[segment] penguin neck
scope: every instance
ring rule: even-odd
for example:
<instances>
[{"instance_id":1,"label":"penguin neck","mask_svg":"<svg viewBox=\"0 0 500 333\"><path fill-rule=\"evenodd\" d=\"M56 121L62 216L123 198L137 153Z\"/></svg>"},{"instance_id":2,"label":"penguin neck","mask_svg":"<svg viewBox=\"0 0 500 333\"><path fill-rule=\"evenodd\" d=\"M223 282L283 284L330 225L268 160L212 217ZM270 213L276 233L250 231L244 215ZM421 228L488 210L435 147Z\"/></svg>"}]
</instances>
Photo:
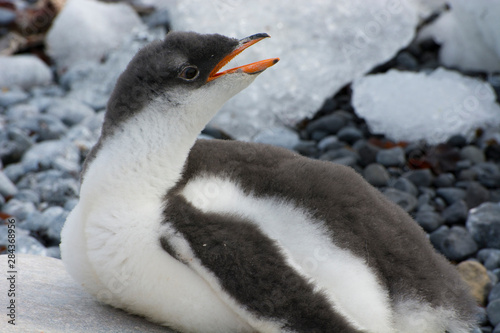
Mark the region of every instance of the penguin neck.
<instances>
[{"instance_id":1,"label":"penguin neck","mask_svg":"<svg viewBox=\"0 0 500 333\"><path fill-rule=\"evenodd\" d=\"M94 159L89 166L82 184L81 195L99 196L104 194L108 197L120 196L120 199L132 198L149 200L162 199L168 190L174 186L181 176L184 165L190 150L200 132L216 111L210 112L209 108L195 105L189 105L169 104L162 100L152 102L118 126L112 127L111 133L101 138L101 146Z\"/></svg>"}]
</instances>

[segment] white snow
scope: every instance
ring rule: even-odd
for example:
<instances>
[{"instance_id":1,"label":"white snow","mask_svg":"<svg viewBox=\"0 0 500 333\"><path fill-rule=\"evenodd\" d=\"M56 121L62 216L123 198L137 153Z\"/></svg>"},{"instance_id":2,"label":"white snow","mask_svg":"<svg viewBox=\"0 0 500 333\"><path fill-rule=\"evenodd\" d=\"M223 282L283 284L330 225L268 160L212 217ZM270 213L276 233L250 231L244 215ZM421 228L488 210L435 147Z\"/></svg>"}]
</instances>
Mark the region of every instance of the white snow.
<instances>
[{"instance_id":1,"label":"white snow","mask_svg":"<svg viewBox=\"0 0 500 333\"><path fill-rule=\"evenodd\" d=\"M143 25L139 16L129 5L121 3L110 4L92 0L70 0L56 18L46 37L46 41L49 54L55 61L59 71L63 71L83 61L92 61L99 62L111 50L119 46L124 38L129 35L132 30Z\"/></svg>"},{"instance_id":2,"label":"white snow","mask_svg":"<svg viewBox=\"0 0 500 333\"><path fill-rule=\"evenodd\" d=\"M495 102L496 96L490 85L482 81L464 76L456 72L440 68L429 74L408 72L392 70L385 74L372 75L364 77L355 81L352 86L353 92L352 102L356 113L366 120L371 131L375 133L382 133L396 141L415 141L423 139L432 144L441 143L454 134L461 134L471 138L477 128L485 128L500 125L500 106Z\"/></svg>"},{"instance_id":3,"label":"white snow","mask_svg":"<svg viewBox=\"0 0 500 333\"><path fill-rule=\"evenodd\" d=\"M440 51L440 60L444 66L456 67L462 70L472 70L489 72L500 71L500 1L484 0L448 0L451 8L448 12L444 13L431 25L422 29L419 38L433 37L437 43L442 44Z\"/></svg>"},{"instance_id":4,"label":"white snow","mask_svg":"<svg viewBox=\"0 0 500 333\"><path fill-rule=\"evenodd\" d=\"M170 11L174 30L191 30L203 33L218 33L238 38L261 32L268 32L273 37L250 48L237 57L234 64L239 65L270 57L281 57L281 62L261 75L251 86L226 104L211 124L240 139L250 139L262 129L284 125L295 125L299 120L311 115L320 108L325 99L332 96L338 89L367 72L375 66L392 58L397 51L407 45L413 39L420 15L417 8L405 1L385 0L370 1L362 0L340 0L336 1L314 0L298 4L283 0L272 1L264 0L253 1L231 0L193 0L189 1L169 1L167 7Z\"/></svg>"}]
</instances>

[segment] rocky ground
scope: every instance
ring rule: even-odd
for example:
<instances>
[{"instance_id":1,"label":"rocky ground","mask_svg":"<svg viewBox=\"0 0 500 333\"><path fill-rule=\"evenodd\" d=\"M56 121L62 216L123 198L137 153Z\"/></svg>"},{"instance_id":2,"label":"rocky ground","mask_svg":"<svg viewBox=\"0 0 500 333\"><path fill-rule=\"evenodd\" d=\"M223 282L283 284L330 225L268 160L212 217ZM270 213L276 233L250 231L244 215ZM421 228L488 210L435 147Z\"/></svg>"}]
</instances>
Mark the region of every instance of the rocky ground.
<instances>
[{"instance_id":1,"label":"rocky ground","mask_svg":"<svg viewBox=\"0 0 500 333\"><path fill-rule=\"evenodd\" d=\"M305 156L350 166L364 176L366 180L406 210L427 232L433 245L450 260L457 264L464 277L469 281L482 308L481 327L475 333L500 332L500 212L500 129L486 130L478 128L472 140L457 134L440 145L430 145L425 142L393 142L379 133L371 133L363 119L356 116L352 106L350 86L347 86L326 101L314 117L302 120L292 131L296 133L272 132L255 140L291 148ZM14 217L18 220L17 243L19 252L59 258L60 232L66 217L78 200L79 174L83 160L96 140L102 123L104 108L103 96L87 96L90 100L88 104L75 97L75 76L84 75L76 70L59 76L54 70L55 79L52 84L26 89L3 89L0 93L0 219ZM373 74L395 69L414 71L429 71L440 66L438 58L439 45L429 40L414 42L388 62L372 70ZM500 100L500 76L470 72L465 74L490 82ZM203 137L231 139L224 131L209 127L204 132ZM0 225L0 253L5 252L7 241L6 225Z\"/></svg>"}]
</instances>

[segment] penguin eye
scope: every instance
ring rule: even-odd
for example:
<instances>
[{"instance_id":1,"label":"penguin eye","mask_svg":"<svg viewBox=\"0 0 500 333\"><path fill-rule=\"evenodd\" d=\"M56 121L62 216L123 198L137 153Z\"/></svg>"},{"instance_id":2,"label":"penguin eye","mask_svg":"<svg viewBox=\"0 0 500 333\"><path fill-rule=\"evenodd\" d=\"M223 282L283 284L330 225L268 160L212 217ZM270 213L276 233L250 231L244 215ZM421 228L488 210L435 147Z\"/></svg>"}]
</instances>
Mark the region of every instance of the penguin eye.
<instances>
[{"instance_id":1,"label":"penguin eye","mask_svg":"<svg viewBox=\"0 0 500 333\"><path fill-rule=\"evenodd\" d=\"M189 81L193 80L198 76L199 72L197 68L198 67L192 66L187 66L189 67L185 67L179 75L179 77Z\"/></svg>"}]
</instances>

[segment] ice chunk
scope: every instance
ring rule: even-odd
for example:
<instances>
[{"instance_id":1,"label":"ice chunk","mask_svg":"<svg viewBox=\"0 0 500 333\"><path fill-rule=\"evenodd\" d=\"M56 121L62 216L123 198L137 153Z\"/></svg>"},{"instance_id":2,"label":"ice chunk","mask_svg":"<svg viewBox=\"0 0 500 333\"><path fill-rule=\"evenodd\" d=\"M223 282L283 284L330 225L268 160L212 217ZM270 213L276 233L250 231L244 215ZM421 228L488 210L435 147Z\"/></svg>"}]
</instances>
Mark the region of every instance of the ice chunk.
<instances>
[{"instance_id":1,"label":"ice chunk","mask_svg":"<svg viewBox=\"0 0 500 333\"><path fill-rule=\"evenodd\" d=\"M94 61L99 62L111 50L120 45L122 41L134 28L142 26L140 18L129 5L121 3L109 4L91 0L70 0L56 18L46 37L46 41L49 53L56 63L58 70L63 70L83 61Z\"/></svg>"},{"instance_id":2,"label":"ice chunk","mask_svg":"<svg viewBox=\"0 0 500 333\"><path fill-rule=\"evenodd\" d=\"M218 33L239 38L261 32L268 32L273 38L250 48L236 58L234 65L240 65L266 58L281 57L280 63L264 73L247 89L228 102L212 122L213 127L222 128L231 135L241 139L251 138L262 129L283 125L294 125L305 117L310 116L319 109L326 98L331 96L341 87L364 74L378 64L385 62L413 39L419 15L417 9L407 1L388 1L342 0L334 1L312 0L302 5L295 5L285 0L270 1L266 0L252 1L228 0L216 1L194 0L190 1L173 1L169 8L174 30L191 30L203 33Z\"/></svg>"},{"instance_id":3,"label":"ice chunk","mask_svg":"<svg viewBox=\"0 0 500 333\"><path fill-rule=\"evenodd\" d=\"M444 13L432 24L421 30L419 38L433 37L442 46L440 50L440 61L446 66L459 68L463 70L472 70L489 72L500 71L500 1L482 0L471 1L467 0L448 0L451 8L448 12Z\"/></svg>"},{"instance_id":4,"label":"ice chunk","mask_svg":"<svg viewBox=\"0 0 500 333\"><path fill-rule=\"evenodd\" d=\"M442 142L454 134L461 134L472 138L475 129L500 125L500 106L495 102L496 96L490 85L480 80L466 77L456 72L439 68L430 74L407 72L392 70L385 74L370 75L355 81L352 86L353 92L353 105L357 114L366 120L371 131L375 133L382 133L397 141L414 141L425 139L428 143L435 144Z\"/></svg>"}]
</instances>

